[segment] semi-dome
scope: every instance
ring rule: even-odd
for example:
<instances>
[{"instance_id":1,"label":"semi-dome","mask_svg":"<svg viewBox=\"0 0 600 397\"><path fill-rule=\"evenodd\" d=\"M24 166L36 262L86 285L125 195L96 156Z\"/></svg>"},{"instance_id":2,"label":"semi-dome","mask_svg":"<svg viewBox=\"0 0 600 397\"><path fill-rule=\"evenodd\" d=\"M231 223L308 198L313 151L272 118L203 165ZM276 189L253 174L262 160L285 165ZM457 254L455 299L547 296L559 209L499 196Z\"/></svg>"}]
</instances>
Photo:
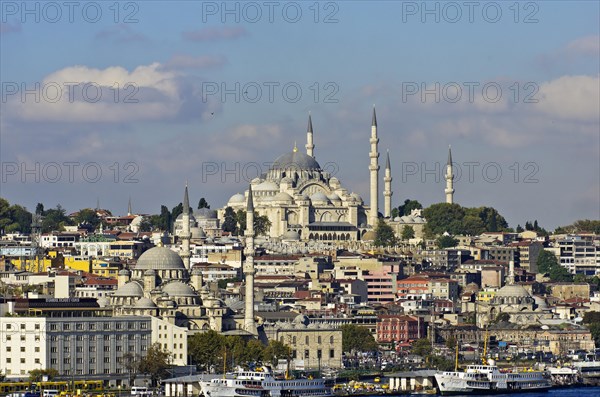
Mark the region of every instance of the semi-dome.
<instances>
[{"instance_id":1,"label":"semi-dome","mask_svg":"<svg viewBox=\"0 0 600 397\"><path fill-rule=\"evenodd\" d=\"M332 201L340 201L341 199L338 194L334 193L333 193L329 195L328 194L327 198Z\"/></svg>"},{"instance_id":2,"label":"semi-dome","mask_svg":"<svg viewBox=\"0 0 600 397\"><path fill-rule=\"evenodd\" d=\"M184 263L178 254L168 248L162 247L155 247L143 253L139 258L137 262L136 269L140 270L153 269L159 270L164 269L185 269Z\"/></svg>"},{"instance_id":3,"label":"semi-dome","mask_svg":"<svg viewBox=\"0 0 600 397\"><path fill-rule=\"evenodd\" d=\"M278 193L273 197L274 202L275 201L279 201L292 202L293 200L292 195L291 197L288 193L282 192Z\"/></svg>"},{"instance_id":4,"label":"semi-dome","mask_svg":"<svg viewBox=\"0 0 600 397\"><path fill-rule=\"evenodd\" d=\"M217 217L217 212L216 210L212 210L208 208L201 208L194 212L193 216L194 215L196 219L216 219ZM242 196L243 199L243 195L239 195Z\"/></svg>"},{"instance_id":5,"label":"semi-dome","mask_svg":"<svg viewBox=\"0 0 600 397\"><path fill-rule=\"evenodd\" d=\"M243 194L237 193L236 193L229 199L229 203L231 204L238 203L245 203L245 197Z\"/></svg>"},{"instance_id":6,"label":"semi-dome","mask_svg":"<svg viewBox=\"0 0 600 397\"><path fill-rule=\"evenodd\" d=\"M184 283L178 281L174 281L169 283L161 289L171 296L196 296L196 294L190 286Z\"/></svg>"},{"instance_id":7,"label":"semi-dome","mask_svg":"<svg viewBox=\"0 0 600 397\"><path fill-rule=\"evenodd\" d=\"M281 240L289 240L298 241L300 240L300 236L297 232L292 230L293 231L288 231L283 234L281 238L283 239Z\"/></svg>"},{"instance_id":8,"label":"semi-dome","mask_svg":"<svg viewBox=\"0 0 600 397\"><path fill-rule=\"evenodd\" d=\"M135 304L134 306L137 308L155 308L157 307L155 303L150 299L146 297L139 299Z\"/></svg>"},{"instance_id":9,"label":"semi-dome","mask_svg":"<svg viewBox=\"0 0 600 397\"><path fill-rule=\"evenodd\" d=\"M296 169L299 170L320 170L321 168L317 161L313 157L299 151L291 151L293 152L286 153L277 158L270 169L275 170Z\"/></svg>"},{"instance_id":10,"label":"semi-dome","mask_svg":"<svg viewBox=\"0 0 600 397\"><path fill-rule=\"evenodd\" d=\"M328 199L326 195L322 192L317 192L310 196L311 201L314 203L318 203L322 202L327 203L328 201Z\"/></svg>"},{"instance_id":11,"label":"semi-dome","mask_svg":"<svg viewBox=\"0 0 600 397\"><path fill-rule=\"evenodd\" d=\"M107 297L100 297L102 298L98 298L97 301L98 306L102 308L106 307L110 305L110 299Z\"/></svg>"},{"instance_id":12,"label":"semi-dome","mask_svg":"<svg viewBox=\"0 0 600 397\"><path fill-rule=\"evenodd\" d=\"M113 296L117 296L138 297L143 297L143 289L138 282L133 281L125 284L114 292Z\"/></svg>"},{"instance_id":13,"label":"semi-dome","mask_svg":"<svg viewBox=\"0 0 600 397\"><path fill-rule=\"evenodd\" d=\"M279 190L279 186L275 183L271 181L264 181L258 185L254 187L253 186L253 191L277 191Z\"/></svg>"},{"instance_id":14,"label":"semi-dome","mask_svg":"<svg viewBox=\"0 0 600 397\"><path fill-rule=\"evenodd\" d=\"M374 241L376 237L376 233L374 231L370 230L369 230L362 236L362 240L369 241Z\"/></svg>"},{"instance_id":15,"label":"semi-dome","mask_svg":"<svg viewBox=\"0 0 600 397\"><path fill-rule=\"evenodd\" d=\"M130 276L131 274L131 272L127 269L126 268L121 270L118 273L119 276Z\"/></svg>"},{"instance_id":16,"label":"semi-dome","mask_svg":"<svg viewBox=\"0 0 600 397\"><path fill-rule=\"evenodd\" d=\"M527 290L523 286L515 284L507 285L503 287L496 293L495 297L529 297L531 296Z\"/></svg>"}]
</instances>

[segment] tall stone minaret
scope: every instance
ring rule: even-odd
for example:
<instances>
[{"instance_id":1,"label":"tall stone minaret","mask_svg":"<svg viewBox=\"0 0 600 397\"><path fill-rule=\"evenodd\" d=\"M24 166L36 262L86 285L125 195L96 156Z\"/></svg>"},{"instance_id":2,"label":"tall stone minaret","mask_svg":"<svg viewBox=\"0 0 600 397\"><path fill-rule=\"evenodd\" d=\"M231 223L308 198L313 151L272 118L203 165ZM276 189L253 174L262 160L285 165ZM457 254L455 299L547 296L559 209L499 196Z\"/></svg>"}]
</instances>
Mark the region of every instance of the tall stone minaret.
<instances>
[{"instance_id":1,"label":"tall stone minaret","mask_svg":"<svg viewBox=\"0 0 600 397\"><path fill-rule=\"evenodd\" d=\"M244 252L246 259L243 268L245 279L245 310L244 327L246 331L256 335L258 334L254 318L254 276L255 272L253 256L254 256L254 230L253 226L254 218L254 210L252 188L250 184L248 194L246 218L246 231L245 229L246 244Z\"/></svg>"},{"instance_id":2,"label":"tall stone minaret","mask_svg":"<svg viewBox=\"0 0 600 397\"><path fill-rule=\"evenodd\" d=\"M190 210L187 182L186 184L184 195L183 205L182 222L183 222L181 235L182 243L181 252L180 256L181 256L185 266L189 271L190 267L190 241L191 237L190 226L190 219L189 208Z\"/></svg>"},{"instance_id":3,"label":"tall stone minaret","mask_svg":"<svg viewBox=\"0 0 600 397\"><path fill-rule=\"evenodd\" d=\"M370 158L370 163L369 167L370 173L370 210L369 223L374 229L377 225L378 215L378 173L379 169L378 160L379 155L378 150L377 126L375 107L373 107L372 122L371 135L370 142L371 150L369 154Z\"/></svg>"},{"instance_id":4,"label":"tall stone minaret","mask_svg":"<svg viewBox=\"0 0 600 397\"><path fill-rule=\"evenodd\" d=\"M131 197L129 197L128 206L128 214L126 215L131 216L132 214L132 210Z\"/></svg>"},{"instance_id":5,"label":"tall stone minaret","mask_svg":"<svg viewBox=\"0 0 600 397\"><path fill-rule=\"evenodd\" d=\"M453 178L454 180L452 161L451 149L449 145L448 157L448 161L446 167L446 173L445 177L446 181L446 187L445 191L446 197L446 203L453 204L453 195L455 190L453 188Z\"/></svg>"},{"instance_id":6,"label":"tall stone minaret","mask_svg":"<svg viewBox=\"0 0 600 397\"><path fill-rule=\"evenodd\" d=\"M309 156L314 157L314 148L315 146L313 142L313 129L311 117L310 112L309 114L308 122L307 135L307 141L306 148L308 157Z\"/></svg>"},{"instance_id":7,"label":"tall stone minaret","mask_svg":"<svg viewBox=\"0 0 600 397\"><path fill-rule=\"evenodd\" d=\"M385 171L384 182L384 216L388 219L391 215L391 198L393 194L391 188L391 183L393 179L391 175L391 170L389 154L389 149L387 152Z\"/></svg>"}]
</instances>

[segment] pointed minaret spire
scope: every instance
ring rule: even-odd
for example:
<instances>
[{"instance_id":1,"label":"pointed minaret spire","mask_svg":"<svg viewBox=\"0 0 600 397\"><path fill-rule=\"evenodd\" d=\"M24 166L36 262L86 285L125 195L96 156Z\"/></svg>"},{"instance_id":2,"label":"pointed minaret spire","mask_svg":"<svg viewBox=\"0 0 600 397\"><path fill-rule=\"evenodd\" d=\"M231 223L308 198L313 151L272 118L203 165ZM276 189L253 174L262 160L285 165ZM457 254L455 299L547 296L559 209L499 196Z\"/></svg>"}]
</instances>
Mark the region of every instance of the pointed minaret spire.
<instances>
[{"instance_id":1,"label":"pointed minaret spire","mask_svg":"<svg viewBox=\"0 0 600 397\"><path fill-rule=\"evenodd\" d=\"M451 149L449 145L448 156L448 161L446 167L446 173L445 177L446 181L446 187L445 191L446 197L446 203L453 204L453 195L455 190L453 188L453 178L454 180L452 161Z\"/></svg>"},{"instance_id":2,"label":"pointed minaret spire","mask_svg":"<svg viewBox=\"0 0 600 397\"><path fill-rule=\"evenodd\" d=\"M244 234L246 238L246 244L244 252L246 259L243 266L243 271L245 275L245 306L244 329L248 332L254 335L258 334L254 317L254 276L255 272L254 263L254 229L253 225L254 221L254 209L252 189L250 184L248 192L246 219L246 230Z\"/></svg>"},{"instance_id":3,"label":"pointed minaret spire","mask_svg":"<svg viewBox=\"0 0 600 397\"><path fill-rule=\"evenodd\" d=\"M375 229L378 219L378 174L379 168L378 159L379 155L378 150L378 144L379 140L377 136L377 124L375 108L373 106L373 116L372 120L370 144L371 148L369 155L370 159L369 172L370 170L370 200L369 223Z\"/></svg>"},{"instance_id":4,"label":"pointed minaret spire","mask_svg":"<svg viewBox=\"0 0 600 397\"><path fill-rule=\"evenodd\" d=\"M182 243L181 252L180 256L181 256L184 263L185 267L189 270L191 266L190 259L191 255L190 248L191 231L190 228L190 210L188 190L188 186L186 181L183 203L182 222L182 231L181 235Z\"/></svg>"},{"instance_id":5,"label":"pointed minaret spire","mask_svg":"<svg viewBox=\"0 0 600 397\"><path fill-rule=\"evenodd\" d=\"M393 194L391 187L391 183L393 179L391 175L391 170L389 154L389 150L388 149L386 160L384 182L384 216L387 218L391 217L391 198Z\"/></svg>"},{"instance_id":6,"label":"pointed minaret spire","mask_svg":"<svg viewBox=\"0 0 600 397\"><path fill-rule=\"evenodd\" d=\"M375 105L373 105L372 120L372 126L377 127L377 121L376 114Z\"/></svg>"},{"instance_id":7,"label":"pointed minaret spire","mask_svg":"<svg viewBox=\"0 0 600 397\"><path fill-rule=\"evenodd\" d=\"M132 215L132 211L131 196L129 197L128 206L128 216L131 216Z\"/></svg>"},{"instance_id":8,"label":"pointed minaret spire","mask_svg":"<svg viewBox=\"0 0 600 397\"><path fill-rule=\"evenodd\" d=\"M99 196L97 199L96 207L96 211L98 211L100 209L100 205Z\"/></svg>"},{"instance_id":9,"label":"pointed minaret spire","mask_svg":"<svg viewBox=\"0 0 600 397\"><path fill-rule=\"evenodd\" d=\"M307 143L306 145L307 155L314 157L314 148L315 146L313 142L313 129L311 115L309 111L308 125L307 130Z\"/></svg>"}]
</instances>

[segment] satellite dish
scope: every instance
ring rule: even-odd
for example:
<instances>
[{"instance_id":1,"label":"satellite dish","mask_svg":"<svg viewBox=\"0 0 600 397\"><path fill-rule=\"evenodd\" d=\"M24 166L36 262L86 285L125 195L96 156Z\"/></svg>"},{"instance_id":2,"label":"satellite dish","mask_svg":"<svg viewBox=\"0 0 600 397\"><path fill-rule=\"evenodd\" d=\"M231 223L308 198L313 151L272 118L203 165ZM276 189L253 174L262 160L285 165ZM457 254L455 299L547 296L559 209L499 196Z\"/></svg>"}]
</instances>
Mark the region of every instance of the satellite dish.
<instances>
[{"instance_id":1,"label":"satellite dish","mask_svg":"<svg viewBox=\"0 0 600 397\"><path fill-rule=\"evenodd\" d=\"M577 323L582 322L583 320L583 318L582 317L578 317L573 320L576 324Z\"/></svg>"},{"instance_id":2,"label":"satellite dish","mask_svg":"<svg viewBox=\"0 0 600 397\"><path fill-rule=\"evenodd\" d=\"M545 325L541 326L541 329L546 330L550 329L549 328L549 326L548 325Z\"/></svg>"}]
</instances>

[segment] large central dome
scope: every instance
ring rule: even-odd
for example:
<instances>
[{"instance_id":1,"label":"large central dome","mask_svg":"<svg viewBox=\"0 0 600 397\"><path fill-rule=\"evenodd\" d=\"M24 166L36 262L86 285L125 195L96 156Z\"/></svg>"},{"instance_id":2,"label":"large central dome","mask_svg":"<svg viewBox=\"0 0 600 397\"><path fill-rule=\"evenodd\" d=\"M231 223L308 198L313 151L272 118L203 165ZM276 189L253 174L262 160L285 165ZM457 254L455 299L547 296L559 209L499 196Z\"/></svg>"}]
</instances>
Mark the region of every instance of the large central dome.
<instances>
[{"instance_id":1,"label":"large central dome","mask_svg":"<svg viewBox=\"0 0 600 397\"><path fill-rule=\"evenodd\" d=\"M291 151L293 152L286 153L277 158L273 164L270 170L284 170L288 169L303 170L322 170L319 164L313 157L299 151Z\"/></svg>"},{"instance_id":2,"label":"large central dome","mask_svg":"<svg viewBox=\"0 0 600 397\"><path fill-rule=\"evenodd\" d=\"M172 269L185 269L185 266L180 256L173 251L165 247L154 247L142 254L138 259L135 269L137 270L144 269L142 270L151 269L157 270Z\"/></svg>"}]
</instances>

